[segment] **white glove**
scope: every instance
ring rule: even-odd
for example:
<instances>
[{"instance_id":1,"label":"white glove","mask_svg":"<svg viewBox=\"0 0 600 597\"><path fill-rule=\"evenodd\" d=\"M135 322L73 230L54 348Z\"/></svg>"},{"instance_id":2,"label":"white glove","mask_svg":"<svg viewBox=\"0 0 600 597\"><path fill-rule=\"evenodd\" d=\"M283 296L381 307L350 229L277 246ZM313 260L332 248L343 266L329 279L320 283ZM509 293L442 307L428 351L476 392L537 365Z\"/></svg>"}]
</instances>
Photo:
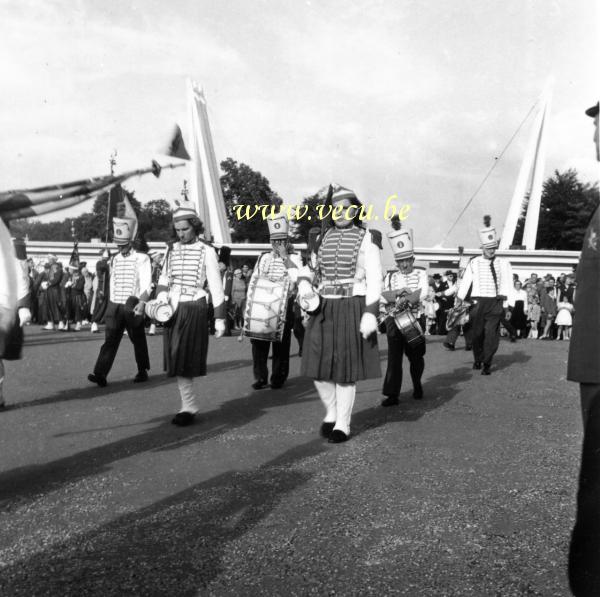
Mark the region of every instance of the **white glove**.
<instances>
[{"instance_id":1,"label":"white glove","mask_svg":"<svg viewBox=\"0 0 600 597\"><path fill-rule=\"evenodd\" d=\"M361 316L360 327L360 332L365 340L369 338L377 329L377 319L372 313L366 312Z\"/></svg>"},{"instance_id":2,"label":"white glove","mask_svg":"<svg viewBox=\"0 0 600 597\"><path fill-rule=\"evenodd\" d=\"M226 327L225 324L225 319L220 318L216 318L218 319L215 319L215 338L219 338L223 336L225 332Z\"/></svg>"},{"instance_id":3,"label":"white glove","mask_svg":"<svg viewBox=\"0 0 600 597\"><path fill-rule=\"evenodd\" d=\"M65 284L65 288L68 288L72 286L72 282L71 281L67 281Z\"/></svg>"},{"instance_id":4,"label":"white glove","mask_svg":"<svg viewBox=\"0 0 600 597\"><path fill-rule=\"evenodd\" d=\"M41 287L45 290L49 287L49 283L48 281L44 281L41 283Z\"/></svg>"},{"instance_id":5,"label":"white glove","mask_svg":"<svg viewBox=\"0 0 600 597\"><path fill-rule=\"evenodd\" d=\"M156 297L157 302L164 304L168 303L168 292L166 291L161 291Z\"/></svg>"},{"instance_id":6,"label":"white glove","mask_svg":"<svg viewBox=\"0 0 600 597\"><path fill-rule=\"evenodd\" d=\"M20 324L21 327L25 325L31 321L31 313L29 309L30 308L18 308L18 313Z\"/></svg>"}]
</instances>

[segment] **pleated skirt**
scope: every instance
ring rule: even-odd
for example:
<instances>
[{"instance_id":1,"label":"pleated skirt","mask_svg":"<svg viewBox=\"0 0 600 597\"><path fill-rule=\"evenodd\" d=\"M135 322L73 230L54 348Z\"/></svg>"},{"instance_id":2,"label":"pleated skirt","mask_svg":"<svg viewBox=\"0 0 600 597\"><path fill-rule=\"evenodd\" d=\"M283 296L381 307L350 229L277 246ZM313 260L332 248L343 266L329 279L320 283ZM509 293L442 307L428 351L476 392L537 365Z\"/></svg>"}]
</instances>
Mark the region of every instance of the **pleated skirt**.
<instances>
[{"instance_id":1,"label":"pleated skirt","mask_svg":"<svg viewBox=\"0 0 600 597\"><path fill-rule=\"evenodd\" d=\"M175 376L192 377L205 376L207 369L207 358L209 334L208 325L208 311L206 299L202 298L196 301L183 302L179 304L172 319L165 324L165 330L163 335L164 347L164 369L169 377Z\"/></svg>"},{"instance_id":2,"label":"pleated skirt","mask_svg":"<svg viewBox=\"0 0 600 597\"><path fill-rule=\"evenodd\" d=\"M361 316L365 311L365 296L335 299L323 299L320 311L315 316L311 316L307 324L303 346L301 374L317 380L339 383L352 383L360 380L381 377L381 373L376 333L365 341L359 332Z\"/></svg>"}]
</instances>

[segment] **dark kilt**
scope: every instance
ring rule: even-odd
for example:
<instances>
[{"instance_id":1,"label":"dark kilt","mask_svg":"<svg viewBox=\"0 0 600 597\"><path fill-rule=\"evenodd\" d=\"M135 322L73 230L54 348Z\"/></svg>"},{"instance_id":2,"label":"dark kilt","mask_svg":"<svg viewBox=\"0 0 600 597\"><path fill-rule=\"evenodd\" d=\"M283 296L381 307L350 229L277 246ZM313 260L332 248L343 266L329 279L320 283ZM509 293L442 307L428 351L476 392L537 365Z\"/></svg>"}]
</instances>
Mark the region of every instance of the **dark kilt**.
<instances>
[{"instance_id":1,"label":"dark kilt","mask_svg":"<svg viewBox=\"0 0 600 597\"><path fill-rule=\"evenodd\" d=\"M10 360L17 360L21 358L22 350L24 339L24 335L22 327L20 326L19 317L17 316L15 321L9 330L8 330L5 342L5 347L3 352L0 356L1 359Z\"/></svg>"},{"instance_id":2,"label":"dark kilt","mask_svg":"<svg viewBox=\"0 0 600 597\"><path fill-rule=\"evenodd\" d=\"M208 331L208 309L206 297L199 300L179 303L174 315L170 321L165 324L164 341L164 369L169 377L175 376L190 377L205 376L207 371Z\"/></svg>"},{"instance_id":3,"label":"dark kilt","mask_svg":"<svg viewBox=\"0 0 600 597\"><path fill-rule=\"evenodd\" d=\"M365 310L365 296L355 296L350 298L330 299L323 299L319 312L310 318L307 325L303 345L303 352L301 373L313 379L338 383L352 383L360 380L381 377L381 373L376 332L367 340L363 339L359 330L361 317Z\"/></svg>"}]
</instances>

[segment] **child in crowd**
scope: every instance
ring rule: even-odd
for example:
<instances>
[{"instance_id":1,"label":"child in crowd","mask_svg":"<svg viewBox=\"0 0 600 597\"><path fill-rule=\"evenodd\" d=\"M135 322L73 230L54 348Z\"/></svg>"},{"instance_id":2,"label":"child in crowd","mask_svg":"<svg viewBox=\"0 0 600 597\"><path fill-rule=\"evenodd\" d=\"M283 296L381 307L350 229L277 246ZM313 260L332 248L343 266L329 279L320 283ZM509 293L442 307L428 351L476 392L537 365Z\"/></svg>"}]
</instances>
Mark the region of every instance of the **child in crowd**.
<instances>
[{"instance_id":1,"label":"child in crowd","mask_svg":"<svg viewBox=\"0 0 600 597\"><path fill-rule=\"evenodd\" d=\"M541 315L541 308L539 303L539 299L536 295L531 298L531 302L528 306L527 321L530 328L528 338L533 339L538 339L538 327Z\"/></svg>"}]
</instances>

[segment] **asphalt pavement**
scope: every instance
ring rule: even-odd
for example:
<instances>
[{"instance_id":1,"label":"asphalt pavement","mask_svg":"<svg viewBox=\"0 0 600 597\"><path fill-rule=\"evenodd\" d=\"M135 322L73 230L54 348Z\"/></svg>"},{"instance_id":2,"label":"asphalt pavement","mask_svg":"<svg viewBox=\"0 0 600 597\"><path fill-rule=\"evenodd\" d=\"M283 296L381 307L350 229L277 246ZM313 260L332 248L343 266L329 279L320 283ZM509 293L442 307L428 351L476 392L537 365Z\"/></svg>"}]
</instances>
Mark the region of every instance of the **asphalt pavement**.
<instances>
[{"instance_id":1,"label":"asphalt pavement","mask_svg":"<svg viewBox=\"0 0 600 597\"><path fill-rule=\"evenodd\" d=\"M136 371L131 343L125 338L105 389L87 382L102 341L102 334L47 332L30 325L23 360L6 363L6 410L0 413L0 595L174 595L248 595L567 596L566 559L574 513L581 433L577 386L565 380L568 342L523 340L513 345L503 339L489 378L471 369L471 353L445 350L438 336L428 338L423 401L413 401L407 362L400 406L381 408L381 379L359 382L350 442L333 446L318 436L323 409L310 380L299 377L300 361L293 339L290 379L282 389L252 390L251 344L234 337L210 340L208 376L195 381L203 406L198 423L183 429L169 423L179 406L177 384L162 373L162 336L148 337L152 367L148 383L132 384ZM385 370L385 339L380 336L382 366Z\"/></svg>"}]
</instances>

